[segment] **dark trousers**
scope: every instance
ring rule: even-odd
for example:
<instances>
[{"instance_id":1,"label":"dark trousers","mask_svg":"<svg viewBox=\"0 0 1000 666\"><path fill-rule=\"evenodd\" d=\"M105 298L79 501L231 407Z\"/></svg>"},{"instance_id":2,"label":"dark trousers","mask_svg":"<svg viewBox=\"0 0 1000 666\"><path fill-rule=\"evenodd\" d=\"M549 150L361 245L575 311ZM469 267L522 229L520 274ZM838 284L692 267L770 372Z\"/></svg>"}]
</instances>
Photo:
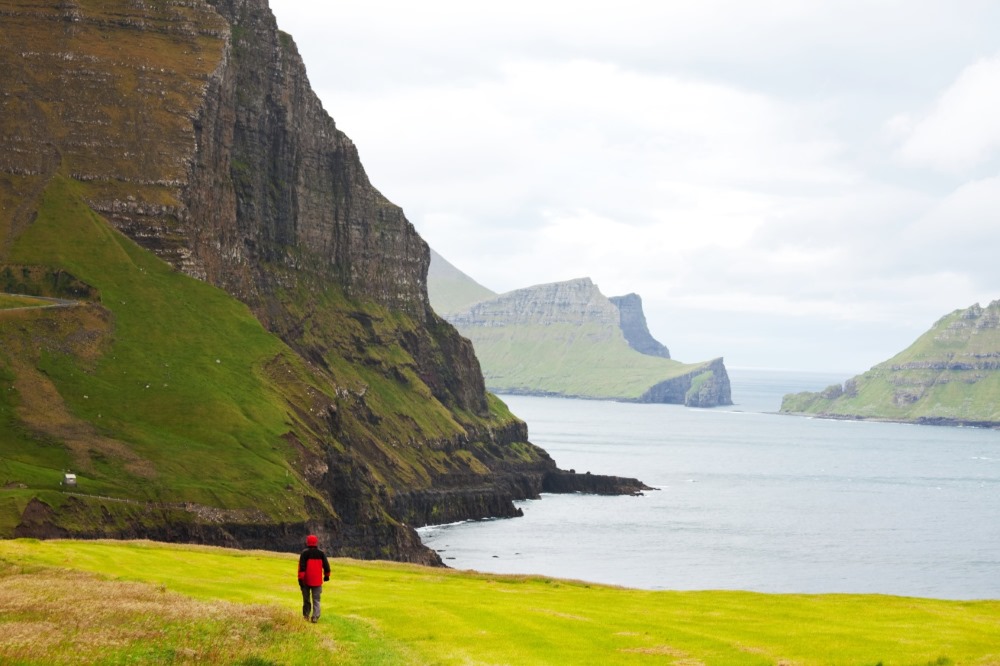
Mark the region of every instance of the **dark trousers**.
<instances>
[{"instance_id":1,"label":"dark trousers","mask_svg":"<svg viewBox=\"0 0 1000 666\"><path fill-rule=\"evenodd\" d=\"M322 586L311 587L300 583L300 587L303 599L303 608L302 612L304 617L310 616L314 619L320 618L320 607L322 590Z\"/></svg>"}]
</instances>

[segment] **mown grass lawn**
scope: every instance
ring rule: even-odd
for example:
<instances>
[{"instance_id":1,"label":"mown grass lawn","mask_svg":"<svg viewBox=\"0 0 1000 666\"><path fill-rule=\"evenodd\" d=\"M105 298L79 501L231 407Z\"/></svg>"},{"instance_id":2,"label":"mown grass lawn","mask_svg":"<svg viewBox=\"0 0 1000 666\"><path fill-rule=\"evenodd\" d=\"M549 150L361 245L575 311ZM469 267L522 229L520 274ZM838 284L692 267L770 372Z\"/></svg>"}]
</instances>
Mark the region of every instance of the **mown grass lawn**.
<instances>
[{"instance_id":1,"label":"mown grass lawn","mask_svg":"<svg viewBox=\"0 0 1000 666\"><path fill-rule=\"evenodd\" d=\"M1000 601L947 601L871 595L770 595L740 592L648 592L539 577L490 575L381 562L333 560L333 579L325 587L323 620L315 626L301 621L294 555L139 542L17 541L0 541L0 664L114 664L137 663L287 664L843 664L1000 664Z\"/></svg>"}]
</instances>

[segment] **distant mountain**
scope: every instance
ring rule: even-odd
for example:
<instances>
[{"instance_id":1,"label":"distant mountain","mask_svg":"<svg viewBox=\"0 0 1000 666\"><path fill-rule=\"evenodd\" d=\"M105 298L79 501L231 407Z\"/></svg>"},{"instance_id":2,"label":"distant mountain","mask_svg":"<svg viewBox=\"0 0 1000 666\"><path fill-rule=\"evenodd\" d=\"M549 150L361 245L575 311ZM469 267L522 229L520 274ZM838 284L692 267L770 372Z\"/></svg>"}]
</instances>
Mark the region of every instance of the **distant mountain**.
<instances>
[{"instance_id":1,"label":"distant mountain","mask_svg":"<svg viewBox=\"0 0 1000 666\"><path fill-rule=\"evenodd\" d=\"M477 302L493 298L497 293L480 284L450 263L431 248L430 253L430 263L427 276L427 287L431 305L435 312L442 314L463 309Z\"/></svg>"},{"instance_id":2,"label":"distant mountain","mask_svg":"<svg viewBox=\"0 0 1000 666\"><path fill-rule=\"evenodd\" d=\"M474 304L460 311L447 312L442 315L473 343L488 388L494 392L552 395L682 404L703 407L731 404L729 379L721 358L702 363L688 364L669 359L669 351L649 334L639 297L633 294L609 300L588 277L516 290Z\"/></svg>"},{"instance_id":3,"label":"distant mountain","mask_svg":"<svg viewBox=\"0 0 1000 666\"><path fill-rule=\"evenodd\" d=\"M833 385L820 392L807 392L784 396L781 412L815 415L832 418L887 420L931 424L1000 426L1000 301L994 301L984 308L977 304L963 310L956 310L937 321L932 328L901 353L840 385Z\"/></svg>"}]
</instances>

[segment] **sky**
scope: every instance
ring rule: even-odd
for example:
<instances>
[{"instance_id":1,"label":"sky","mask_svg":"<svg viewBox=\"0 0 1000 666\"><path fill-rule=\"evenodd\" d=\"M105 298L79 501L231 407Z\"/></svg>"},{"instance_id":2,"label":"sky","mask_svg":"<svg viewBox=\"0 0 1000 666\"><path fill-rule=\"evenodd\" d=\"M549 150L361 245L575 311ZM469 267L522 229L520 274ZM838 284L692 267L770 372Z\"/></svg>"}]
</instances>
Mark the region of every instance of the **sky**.
<instances>
[{"instance_id":1,"label":"sky","mask_svg":"<svg viewBox=\"0 0 1000 666\"><path fill-rule=\"evenodd\" d=\"M494 292L589 276L605 295L640 294L650 330L680 361L693 362L723 356L729 368L765 368L857 374L901 351L948 312L1000 298L1000 4L991 0L640 1L534 0L530 2L269 0L280 28L292 35L306 64L309 80L328 113L356 145L374 187L400 206L427 243L454 265Z\"/></svg>"}]
</instances>

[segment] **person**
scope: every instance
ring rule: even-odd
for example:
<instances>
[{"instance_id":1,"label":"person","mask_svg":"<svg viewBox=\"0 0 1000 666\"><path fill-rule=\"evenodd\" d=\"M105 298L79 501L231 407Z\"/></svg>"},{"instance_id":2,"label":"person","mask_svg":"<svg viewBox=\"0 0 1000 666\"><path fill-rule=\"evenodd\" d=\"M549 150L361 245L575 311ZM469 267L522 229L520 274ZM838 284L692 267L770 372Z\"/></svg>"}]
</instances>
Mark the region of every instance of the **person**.
<instances>
[{"instance_id":1,"label":"person","mask_svg":"<svg viewBox=\"0 0 1000 666\"><path fill-rule=\"evenodd\" d=\"M314 623L318 622L321 611L320 607L323 581L329 581L331 568L324 552L318 548L318 538L311 534L306 537L306 549L300 554L298 570L298 578L303 600L303 618Z\"/></svg>"}]
</instances>

